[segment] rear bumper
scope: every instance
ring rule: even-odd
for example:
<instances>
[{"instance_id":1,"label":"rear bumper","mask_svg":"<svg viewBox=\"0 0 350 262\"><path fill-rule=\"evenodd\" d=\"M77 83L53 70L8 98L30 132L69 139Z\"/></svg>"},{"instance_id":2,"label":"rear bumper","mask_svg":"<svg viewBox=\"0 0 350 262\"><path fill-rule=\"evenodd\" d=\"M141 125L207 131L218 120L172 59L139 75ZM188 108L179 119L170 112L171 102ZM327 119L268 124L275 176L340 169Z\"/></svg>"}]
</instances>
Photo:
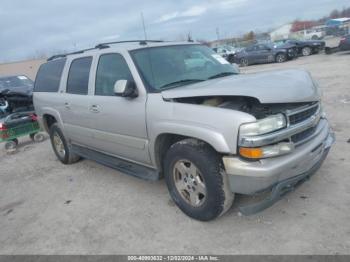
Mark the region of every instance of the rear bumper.
<instances>
[{"instance_id":1,"label":"rear bumper","mask_svg":"<svg viewBox=\"0 0 350 262\"><path fill-rule=\"evenodd\" d=\"M302 175L307 174L316 166L320 167L335 139L333 134L330 129L327 120L322 120L325 121L321 132L316 137L304 144L297 147L293 153L283 156L251 162L247 161L235 156L224 157L223 160L226 172L228 175L231 191L235 193L246 194L251 195L271 189L278 184L289 179Z\"/></svg>"}]
</instances>

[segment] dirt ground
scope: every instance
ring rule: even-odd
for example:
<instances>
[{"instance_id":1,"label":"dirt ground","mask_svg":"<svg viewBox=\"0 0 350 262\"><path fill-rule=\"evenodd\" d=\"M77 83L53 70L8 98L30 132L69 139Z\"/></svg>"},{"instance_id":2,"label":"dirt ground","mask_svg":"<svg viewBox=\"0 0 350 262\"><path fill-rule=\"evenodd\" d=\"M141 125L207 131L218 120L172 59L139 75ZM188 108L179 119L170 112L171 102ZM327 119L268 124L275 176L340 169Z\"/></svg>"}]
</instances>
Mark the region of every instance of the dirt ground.
<instances>
[{"instance_id":1,"label":"dirt ground","mask_svg":"<svg viewBox=\"0 0 350 262\"><path fill-rule=\"evenodd\" d=\"M40 144L31 144L28 139L22 139L19 151L13 155L6 155L1 144L0 157L0 254L7 254L195 254L201 253L212 254L350 254L350 142L350 84L350 53L339 53L328 56L322 54L299 59L281 64L275 64L252 66L242 69L242 73L252 73L258 71L285 68L300 68L309 70L319 83L323 93L323 103L329 119L336 134L337 141L324 164L313 178L270 208L256 215L247 217L238 215L237 207L247 199L239 195L231 210L224 216L212 222L206 223L195 221L184 215L170 200L164 181L148 182L122 174L116 171L87 160L67 167L59 163L53 153L48 140Z\"/></svg>"}]
</instances>

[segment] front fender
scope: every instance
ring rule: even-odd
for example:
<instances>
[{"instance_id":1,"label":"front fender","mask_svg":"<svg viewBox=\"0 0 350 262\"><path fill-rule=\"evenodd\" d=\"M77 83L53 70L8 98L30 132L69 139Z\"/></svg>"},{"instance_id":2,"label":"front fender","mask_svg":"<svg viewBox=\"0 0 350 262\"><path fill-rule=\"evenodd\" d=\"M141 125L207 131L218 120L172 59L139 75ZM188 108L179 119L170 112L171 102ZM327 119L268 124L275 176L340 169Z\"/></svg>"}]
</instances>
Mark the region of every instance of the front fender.
<instances>
[{"instance_id":1,"label":"front fender","mask_svg":"<svg viewBox=\"0 0 350 262\"><path fill-rule=\"evenodd\" d=\"M162 98L160 94L153 94L148 96L147 109L147 128L150 144L149 148L152 161L156 160L155 151L155 146L158 136L165 134L171 134L194 138L201 140L209 144L218 152L224 154L236 154L237 148L237 141L239 126L243 123L256 121L255 117L243 112L221 108L202 105L165 101Z\"/></svg>"},{"instance_id":2,"label":"front fender","mask_svg":"<svg viewBox=\"0 0 350 262\"><path fill-rule=\"evenodd\" d=\"M155 139L159 136L163 134L169 134L180 135L195 138L204 141L212 146L216 151L221 152L230 152L230 147L222 133L217 130L213 129L211 126L207 126L203 125L203 126L197 124L192 126L191 123L179 122L163 122L161 123L155 124L154 128L158 132L154 133Z\"/></svg>"}]
</instances>

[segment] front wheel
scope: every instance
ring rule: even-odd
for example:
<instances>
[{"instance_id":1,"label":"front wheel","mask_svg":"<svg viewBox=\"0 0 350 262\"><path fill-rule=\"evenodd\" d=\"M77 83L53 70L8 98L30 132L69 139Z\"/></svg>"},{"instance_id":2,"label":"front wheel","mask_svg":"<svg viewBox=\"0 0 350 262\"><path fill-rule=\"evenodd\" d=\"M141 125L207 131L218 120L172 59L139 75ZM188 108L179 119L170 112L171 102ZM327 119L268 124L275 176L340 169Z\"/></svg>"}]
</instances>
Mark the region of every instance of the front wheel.
<instances>
[{"instance_id":1,"label":"front wheel","mask_svg":"<svg viewBox=\"0 0 350 262\"><path fill-rule=\"evenodd\" d=\"M310 56L312 52L311 48L309 47L304 47L302 50L302 55L305 56Z\"/></svg>"},{"instance_id":2,"label":"front wheel","mask_svg":"<svg viewBox=\"0 0 350 262\"><path fill-rule=\"evenodd\" d=\"M73 153L64 136L61 130L58 125L58 124L54 123L50 128L50 138L53 149L58 159L64 164L71 164L76 162L79 161L80 157L74 153Z\"/></svg>"},{"instance_id":3,"label":"front wheel","mask_svg":"<svg viewBox=\"0 0 350 262\"><path fill-rule=\"evenodd\" d=\"M222 167L222 163L219 155L209 146L205 143L194 139L186 139L176 143L170 147L165 157L164 163L165 177L169 192L173 200L182 211L189 216L197 220L206 221L212 220L225 213L231 206L235 195L229 190L228 179Z\"/></svg>"},{"instance_id":4,"label":"front wheel","mask_svg":"<svg viewBox=\"0 0 350 262\"><path fill-rule=\"evenodd\" d=\"M287 56L285 54L279 53L281 54L277 54L275 60L277 63L282 63L286 61L287 60Z\"/></svg>"}]
</instances>

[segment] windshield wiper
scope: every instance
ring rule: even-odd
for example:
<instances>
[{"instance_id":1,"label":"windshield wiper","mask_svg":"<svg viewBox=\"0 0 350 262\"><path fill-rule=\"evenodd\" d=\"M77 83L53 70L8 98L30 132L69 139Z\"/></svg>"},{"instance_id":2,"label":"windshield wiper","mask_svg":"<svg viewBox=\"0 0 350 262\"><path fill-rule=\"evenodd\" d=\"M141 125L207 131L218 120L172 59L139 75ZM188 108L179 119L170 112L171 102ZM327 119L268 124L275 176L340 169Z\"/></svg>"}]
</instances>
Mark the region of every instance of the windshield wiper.
<instances>
[{"instance_id":1,"label":"windshield wiper","mask_svg":"<svg viewBox=\"0 0 350 262\"><path fill-rule=\"evenodd\" d=\"M202 79L183 79L178 81L177 81L166 84L160 87L160 89L165 89L181 85L182 84L189 84L199 82L206 81Z\"/></svg>"},{"instance_id":2,"label":"windshield wiper","mask_svg":"<svg viewBox=\"0 0 350 262\"><path fill-rule=\"evenodd\" d=\"M213 79L227 76L231 75L235 75L238 73L230 72L221 72L221 73L214 75L208 78L209 79Z\"/></svg>"}]
</instances>

